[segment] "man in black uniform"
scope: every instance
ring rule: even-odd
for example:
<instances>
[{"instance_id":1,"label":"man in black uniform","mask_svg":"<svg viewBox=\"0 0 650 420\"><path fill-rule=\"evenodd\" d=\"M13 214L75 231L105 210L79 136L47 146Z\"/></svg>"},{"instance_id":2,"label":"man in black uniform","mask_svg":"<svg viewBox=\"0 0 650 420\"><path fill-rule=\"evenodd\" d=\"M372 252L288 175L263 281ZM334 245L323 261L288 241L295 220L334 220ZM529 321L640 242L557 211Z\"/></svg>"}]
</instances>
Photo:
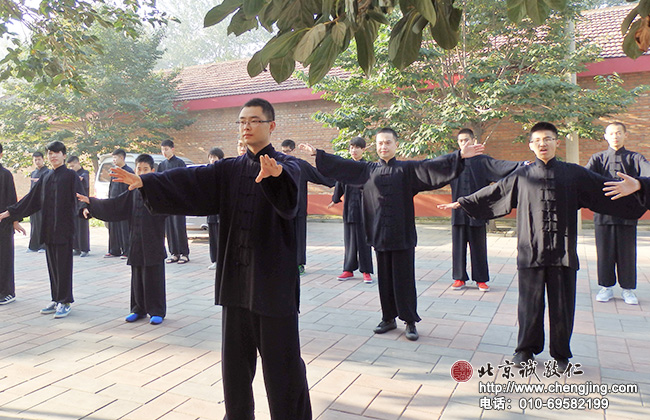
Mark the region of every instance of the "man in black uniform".
<instances>
[{"instance_id":1,"label":"man in black uniform","mask_svg":"<svg viewBox=\"0 0 650 420\"><path fill-rule=\"evenodd\" d=\"M116 179L129 184L131 189L140 188L146 203L156 212L170 214L199 215L220 214L219 244L215 290L217 304L222 305L222 367L226 420L251 420L255 418L252 385L259 350L272 420L310 420L312 416L304 362L301 358L298 325L299 276L296 264L295 216L298 206L299 165L296 159L276 151L270 143L270 137L276 125L273 107L264 99L251 99L241 110L237 124L248 149L246 155L221 160L210 165L175 170L138 177L114 168Z\"/></svg>"},{"instance_id":2,"label":"man in black uniform","mask_svg":"<svg viewBox=\"0 0 650 420\"><path fill-rule=\"evenodd\" d=\"M14 260L14 231L22 232L24 236L26 232L17 221L13 222L13 227L9 221L0 222L0 306L15 301ZM12 174L0 164L0 211L4 211L7 207L16 203L17 199L15 187ZM0 143L0 158L2 158L3 152L3 147Z\"/></svg>"},{"instance_id":3,"label":"man in black uniform","mask_svg":"<svg viewBox=\"0 0 650 420\"><path fill-rule=\"evenodd\" d=\"M131 280L131 313L125 317L125 322L134 322L150 314L150 324L157 325L162 323L166 315L165 276L165 261L166 255L164 236L164 229L165 215L152 215L145 207L140 191L127 190L117 197L103 200L77 194L78 200L90 205L83 210L84 217L94 217L106 221L128 221L130 229L130 244L127 265L131 266L132 275ZM142 154L137 157L135 163L137 176L154 172L154 160L149 154Z\"/></svg>"},{"instance_id":4,"label":"man in black uniform","mask_svg":"<svg viewBox=\"0 0 650 420\"><path fill-rule=\"evenodd\" d=\"M54 318L63 318L69 314L73 300L72 285L72 273L73 265L72 244L74 231L72 227L78 210L76 194L83 192L77 173L65 167L66 147L61 141L53 141L47 145L47 155L53 170L39 179L29 193L14 205L9 206L7 210L0 214L0 220L6 218L15 221L41 210L43 219L40 241L46 245L46 256L51 288L52 302L41 310L41 314L54 314Z\"/></svg>"},{"instance_id":5,"label":"man in black uniform","mask_svg":"<svg viewBox=\"0 0 650 420\"><path fill-rule=\"evenodd\" d=\"M631 220L599 213L594 213L595 238L597 253L598 283L601 287L595 299L600 302L608 302L613 296L613 288L616 284L618 275L618 282L622 289L622 296L626 304L636 305L639 301L634 292L637 284L636 262L637 258L637 220ZM625 149L625 142L627 133L625 125L619 122L615 122L608 125L605 130L605 137L610 147L605 151L594 154L590 159L586 168L609 178L616 179L616 173L621 172L633 177L650 176L650 164L643 155Z\"/></svg>"},{"instance_id":6,"label":"man in black uniform","mask_svg":"<svg viewBox=\"0 0 650 420\"><path fill-rule=\"evenodd\" d=\"M489 272L487 256L487 242L486 227L487 221L470 218L462 209L453 209L452 214L452 277L455 281L452 285L452 290L462 290L469 279L466 268L467 262L467 250L468 244L470 249L472 272L472 280L476 283L479 290L483 292L489 291ZM500 179L509 174L522 164L515 162L494 159L486 155L479 155L465 160L465 168L461 173L459 177L451 181L452 201L456 201L459 197L468 195ZM459 131L457 139L460 149L466 144L476 144L476 139L472 130L467 127Z\"/></svg>"},{"instance_id":7,"label":"man in black uniform","mask_svg":"<svg viewBox=\"0 0 650 420\"><path fill-rule=\"evenodd\" d=\"M28 247L28 252L45 252L45 244L40 242L41 234L42 215L41 211L38 211L30 216L30 241ZM34 164L36 168L30 175L30 191L34 186L39 178L50 172L51 170L45 166L44 155L39 151L37 151L32 154Z\"/></svg>"},{"instance_id":8,"label":"man in black uniform","mask_svg":"<svg viewBox=\"0 0 650 420\"><path fill-rule=\"evenodd\" d=\"M483 152L484 145L468 145L459 151L430 160L420 161L398 161L395 157L398 146L398 136L391 128L381 128L377 134L376 141L377 152L380 158L379 162L357 162L326 153L306 144L301 145L302 149L316 155L317 168L324 176L330 176L345 184L363 186L363 196L364 222L368 244L374 247L377 258L379 291L382 311L382 321L373 331L378 334L396 329L396 316L406 323L405 337L412 341L419 339L415 323L421 321L417 311L417 300L414 265L415 246L417 242L413 198L418 192L440 188L459 175L464 167L463 159Z\"/></svg>"},{"instance_id":9,"label":"man in black uniform","mask_svg":"<svg viewBox=\"0 0 650 420\"><path fill-rule=\"evenodd\" d=\"M209 241L209 251L211 264L207 269L216 270L217 264L218 247L219 225L219 214L208 215L206 221L208 225ZM214 147L209 151L208 158L210 164L211 164L224 158L224 153L219 147Z\"/></svg>"},{"instance_id":10,"label":"man in black uniform","mask_svg":"<svg viewBox=\"0 0 650 420\"><path fill-rule=\"evenodd\" d=\"M73 255L78 255L81 257L86 257L89 252L89 222L86 218L75 218L75 231L73 243ZM76 172L82 184L82 187L86 196L89 194L89 172L82 167L77 156L70 156L67 160L68 167Z\"/></svg>"},{"instance_id":11,"label":"man in black uniform","mask_svg":"<svg viewBox=\"0 0 650 420\"><path fill-rule=\"evenodd\" d=\"M189 247L186 228L186 220L185 215L177 215L169 215L166 221L166 234L169 251L171 256L166 263L173 263L184 264L189 262ZM174 143L172 140L164 140L161 144L161 152L167 159L160 163L156 172L161 173L172 168L186 167L185 161L175 156Z\"/></svg>"},{"instance_id":12,"label":"man in black uniform","mask_svg":"<svg viewBox=\"0 0 650 420\"><path fill-rule=\"evenodd\" d=\"M544 327L545 289L548 299L550 327L549 353L556 360L558 371L564 372L571 357L570 342L574 322L576 290L576 275L579 265L577 254L577 210L584 207L596 211L628 218L639 218L645 210L633 196L613 202L603 194L603 188L608 179L577 165L558 161L555 157L558 143L556 126L546 122L539 122L531 128L529 146L536 156L536 161L529 165L518 169L509 176L466 197L460 197L457 202L437 206L444 209L461 208L474 218L489 219L504 216L517 207L518 255L518 321L519 325L518 342L513 360L517 365L534 360L534 355L544 351Z\"/></svg>"},{"instance_id":13,"label":"man in black uniform","mask_svg":"<svg viewBox=\"0 0 650 420\"><path fill-rule=\"evenodd\" d=\"M129 230L128 221L106 222L109 235L109 246L108 253L104 256L105 258L120 257L126 259L129 251ZM126 164L126 151L118 147L112 154L114 165L127 171L133 174L133 169ZM115 182L111 179L109 186L109 198L114 198L122 194L127 188L125 185Z\"/></svg>"},{"instance_id":14,"label":"man in black uniform","mask_svg":"<svg viewBox=\"0 0 650 420\"><path fill-rule=\"evenodd\" d=\"M325 177L315 168L305 160L297 158L300 165L299 198L299 206L298 213L296 217L296 227L298 251L298 256L297 260L299 272L302 276L305 272L306 258L307 218L308 188L307 183L309 182L330 187L334 186L336 181L332 179ZM295 148L295 142L289 138L281 142L282 152L288 155L293 155Z\"/></svg>"},{"instance_id":15,"label":"man in black uniform","mask_svg":"<svg viewBox=\"0 0 650 420\"><path fill-rule=\"evenodd\" d=\"M372 284L373 263L371 249L366 240L362 211L362 191L359 186L347 185L337 181L329 208L340 202L342 197L345 196L343 213L344 231L344 261L342 274L338 276L338 280L343 281L354 277L353 273L357 268L362 274L365 284ZM363 153L367 147L364 139L360 137L355 137L350 140L349 152L354 161L363 161Z\"/></svg>"}]
</instances>

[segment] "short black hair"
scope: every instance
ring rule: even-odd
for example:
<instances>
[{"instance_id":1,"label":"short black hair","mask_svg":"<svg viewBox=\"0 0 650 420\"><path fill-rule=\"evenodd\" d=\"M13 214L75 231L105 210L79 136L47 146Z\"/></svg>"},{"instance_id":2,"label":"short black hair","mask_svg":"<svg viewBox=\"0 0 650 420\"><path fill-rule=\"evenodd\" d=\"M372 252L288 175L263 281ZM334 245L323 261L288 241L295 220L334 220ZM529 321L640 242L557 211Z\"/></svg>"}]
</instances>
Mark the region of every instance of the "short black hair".
<instances>
[{"instance_id":1,"label":"short black hair","mask_svg":"<svg viewBox=\"0 0 650 420\"><path fill-rule=\"evenodd\" d=\"M469 134L471 138L474 138L475 136L474 131L469 128L463 128L458 132L458 136L462 135L463 134Z\"/></svg>"},{"instance_id":2,"label":"short black hair","mask_svg":"<svg viewBox=\"0 0 650 420\"><path fill-rule=\"evenodd\" d=\"M49 143L46 147L46 150L56 153L62 152L63 155L66 155L66 147L62 142L57 140L58 141L53 141Z\"/></svg>"},{"instance_id":3,"label":"short black hair","mask_svg":"<svg viewBox=\"0 0 650 420\"><path fill-rule=\"evenodd\" d=\"M285 139L281 144L282 147L288 147L292 150L294 150L296 145L294 140L290 139Z\"/></svg>"},{"instance_id":4,"label":"short black hair","mask_svg":"<svg viewBox=\"0 0 650 420\"><path fill-rule=\"evenodd\" d=\"M619 126L622 128L624 132L628 132L627 131L625 124L619 121L615 121L610 123L606 126L614 125Z\"/></svg>"},{"instance_id":5,"label":"short black hair","mask_svg":"<svg viewBox=\"0 0 650 420\"><path fill-rule=\"evenodd\" d=\"M358 136L353 138L350 141L350 146L355 146L363 149L364 148L366 147L366 142L364 138Z\"/></svg>"},{"instance_id":6,"label":"short black hair","mask_svg":"<svg viewBox=\"0 0 650 420\"><path fill-rule=\"evenodd\" d=\"M558 137L558 131L556 127L556 126L551 123L547 122L537 122L530 130L530 135L529 142L531 137L532 139L532 134L538 131L544 131L544 130L553 132L556 138Z\"/></svg>"},{"instance_id":7,"label":"short black hair","mask_svg":"<svg viewBox=\"0 0 650 420\"><path fill-rule=\"evenodd\" d=\"M114 150L112 154L113 156L118 155L123 157L124 158L126 157L126 153L124 149L120 148L119 148L115 150Z\"/></svg>"},{"instance_id":8,"label":"short black hair","mask_svg":"<svg viewBox=\"0 0 650 420\"><path fill-rule=\"evenodd\" d=\"M43 153L39 151L35 151L34 153L33 151L32 157L39 157L44 158L44 157Z\"/></svg>"},{"instance_id":9,"label":"short black hair","mask_svg":"<svg viewBox=\"0 0 650 420\"><path fill-rule=\"evenodd\" d=\"M242 108L251 107L261 107L264 114L267 119L273 121L275 120L275 112L273 107L271 103L264 99L260 98L253 98L245 103Z\"/></svg>"},{"instance_id":10,"label":"short black hair","mask_svg":"<svg viewBox=\"0 0 650 420\"><path fill-rule=\"evenodd\" d=\"M377 135L383 133L389 133L393 135L395 141L397 142L398 140L398 136L396 132L392 128L386 127L382 127L377 133Z\"/></svg>"},{"instance_id":11,"label":"short black hair","mask_svg":"<svg viewBox=\"0 0 650 420\"><path fill-rule=\"evenodd\" d=\"M214 148L210 149L209 154L210 156L214 156L218 158L219 160L223 159L225 155L223 151L218 147L212 147Z\"/></svg>"},{"instance_id":12,"label":"short black hair","mask_svg":"<svg viewBox=\"0 0 650 420\"><path fill-rule=\"evenodd\" d=\"M161 142L161 147L168 147L173 148L175 147L174 144L173 140L167 139L166 139Z\"/></svg>"},{"instance_id":13,"label":"short black hair","mask_svg":"<svg viewBox=\"0 0 650 420\"><path fill-rule=\"evenodd\" d=\"M66 161L68 163L79 162L79 160L78 156L73 155L69 157L68 158Z\"/></svg>"},{"instance_id":14,"label":"short black hair","mask_svg":"<svg viewBox=\"0 0 650 420\"><path fill-rule=\"evenodd\" d=\"M136 157L135 162L136 165L141 162L149 165L152 170L154 169L154 160L152 156L148 154L141 154Z\"/></svg>"}]
</instances>

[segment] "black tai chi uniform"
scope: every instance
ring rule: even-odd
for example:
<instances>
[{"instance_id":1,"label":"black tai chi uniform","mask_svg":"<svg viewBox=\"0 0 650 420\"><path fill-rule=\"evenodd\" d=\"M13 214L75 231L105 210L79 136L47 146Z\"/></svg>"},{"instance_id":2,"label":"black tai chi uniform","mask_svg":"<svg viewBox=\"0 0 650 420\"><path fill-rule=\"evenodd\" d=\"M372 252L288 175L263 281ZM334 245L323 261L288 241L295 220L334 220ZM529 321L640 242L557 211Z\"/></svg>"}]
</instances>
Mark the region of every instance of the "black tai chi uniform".
<instances>
[{"instance_id":1,"label":"black tai chi uniform","mask_svg":"<svg viewBox=\"0 0 650 420\"><path fill-rule=\"evenodd\" d=\"M467 262L467 250L468 244L470 249L472 272L472 280L476 282L489 282L489 272L487 254L486 220L470 218L462 209L453 209L451 218L452 228L452 279L457 280L469 281L469 277L466 270ZM509 174L522 164L517 162L498 160L486 155L480 155L465 159L465 168L459 177L450 182L452 193L452 201L456 202L459 197L466 196L500 179Z\"/></svg>"},{"instance_id":2,"label":"black tai chi uniform","mask_svg":"<svg viewBox=\"0 0 650 420\"><path fill-rule=\"evenodd\" d=\"M337 182L332 197L332 202L337 203L341 202L341 197L345 195L343 212L344 232L344 246L345 252L344 259L343 270L351 272L358 269L363 273L373 273L373 264L372 260L371 249L366 240L366 235L364 227L362 211L362 188Z\"/></svg>"},{"instance_id":3,"label":"black tai chi uniform","mask_svg":"<svg viewBox=\"0 0 650 420\"><path fill-rule=\"evenodd\" d=\"M145 207L140 190L132 191L127 190L115 198L102 200L95 198L90 198L89 210L92 216L101 220L113 222L120 221L127 221L130 233L130 244L127 265L131 266L132 275L131 280L131 312L143 316L147 315L165 317L166 313L165 278L165 265L164 261L167 255L165 248L165 215L153 215Z\"/></svg>"},{"instance_id":4,"label":"black tai chi uniform","mask_svg":"<svg viewBox=\"0 0 650 420\"><path fill-rule=\"evenodd\" d=\"M334 187L336 180L324 176L308 162L302 159L296 158L300 166L300 178L298 186L299 202L298 213L296 217L296 226L298 253L298 257L297 261L298 265L306 265L306 248L307 226L308 182L330 187Z\"/></svg>"},{"instance_id":5,"label":"black tai chi uniform","mask_svg":"<svg viewBox=\"0 0 650 420\"><path fill-rule=\"evenodd\" d=\"M84 252L89 252L89 221L82 217L75 218L75 231L73 245L73 250ZM78 178L79 177L84 191L83 195L88 196L89 194L89 172L82 168L77 171Z\"/></svg>"},{"instance_id":6,"label":"black tai chi uniform","mask_svg":"<svg viewBox=\"0 0 650 420\"><path fill-rule=\"evenodd\" d=\"M218 249L219 225L219 215L208 215L206 219L208 225L209 241L209 249L210 259L213 264L217 261Z\"/></svg>"},{"instance_id":7,"label":"black tai chi uniform","mask_svg":"<svg viewBox=\"0 0 650 420\"><path fill-rule=\"evenodd\" d=\"M220 214L219 243L215 287L216 303L223 306L222 317L222 369L227 420L246 420L254 418L252 383L255 372L257 351L261 357L271 416L275 420L300 420L311 419L311 408L304 364L301 358L298 327L299 281L296 255L295 217L298 205L299 162L294 158L278 152L269 144L256 155L249 151L240 157L223 159L209 165L142 175L143 197L150 208L159 213L191 215ZM266 154L284 167L280 176L264 178L259 184L254 181L260 170L259 157Z\"/></svg>"},{"instance_id":8,"label":"black tai chi uniform","mask_svg":"<svg viewBox=\"0 0 650 420\"><path fill-rule=\"evenodd\" d=\"M473 218L490 219L507 215L513 208L517 208L518 254L517 260L519 293L518 304L519 331L516 352L527 351L538 354L544 350L544 298L545 288L549 306L550 332L549 352L554 359L571 359L570 341L574 323L576 288L576 274L579 267L577 252L577 209L588 208L594 211L635 219L640 217L645 210L634 196L613 201L602 192L603 184L608 179L577 165L551 159L547 164L538 159L534 163L518 169L509 176L466 197L459 197L458 202Z\"/></svg>"},{"instance_id":9,"label":"black tai chi uniform","mask_svg":"<svg viewBox=\"0 0 650 420\"><path fill-rule=\"evenodd\" d=\"M109 246L108 253L115 256L119 256L128 255L129 251L129 226L127 220L116 222L108 222L106 223L109 235ZM115 182L112 177L109 184L109 198L114 198L125 192L129 188L126 184ZM125 164L122 169L130 173L135 173L132 168Z\"/></svg>"},{"instance_id":10,"label":"black tai chi uniform","mask_svg":"<svg viewBox=\"0 0 650 420\"><path fill-rule=\"evenodd\" d=\"M419 192L439 188L447 184L462 171L464 165L459 151L430 160L418 161L399 161L394 158L388 161L366 162L349 160L318 150L316 156L317 167L321 173L345 184L363 186L363 214L367 243L374 247L377 256L378 274L378 282L383 321L391 321L397 317L409 324L420 321L417 311L417 299L414 268L414 256L417 239L416 234L413 197Z\"/></svg>"},{"instance_id":11,"label":"black tai chi uniform","mask_svg":"<svg viewBox=\"0 0 650 420\"><path fill-rule=\"evenodd\" d=\"M176 256L184 255L189 256L189 247L186 228L186 220L185 215L174 214L168 217L166 221L166 233L169 253ZM164 160L158 165L157 172L163 172L170 169L182 167L187 167L184 161L176 156L173 156L169 159Z\"/></svg>"},{"instance_id":12,"label":"black tai chi uniform","mask_svg":"<svg viewBox=\"0 0 650 420\"><path fill-rule=\"evenodd\" d=\"M42 215L40 211L37 211L30 216L30 241L28 247L28 249L35 252L45 248L45 244L40 241L41 234L40 233L42 221ZM34 179L38 179L51 171L52 170L44 166L39 169L34 170L30 175L30 178ZM30 190L33 188L37 181L31 180L30 185Z\"/></svg>"},{"instance_id":13,"label":"black tai chi uniform","mask_svg":"<svg viewBox=\"0 0 650 420\"><path fill-rule=\"evenodd\" d=\"M615 286L618 277L619 285L625 289L635 289L637 282L637 220L631 220L605 214L594 213L595 238L597 253L598 285L606 287ZM611 148L593 155L590 159L586 168L609 178L618 179L616 173L621 172L634 177L645 176L650 176L650 164L643 155L630 151L623 147L616 151Z\"/></svg>"},{"instance_id":14,"label":"black tai chi uniform","mask_svg":"<svg viewBox=\"0 0 650 420\"><path fill-rule=\"evenodd\" d=\"M15 296L14 267L14 232L11 220L3 220L0 224L0 295L4 296L9 295ZM17 197L13 177L10 171L5 168L0 163L0 212L4 212L9 207L17 202Z\"/></svg>"},{"instance_id":15,"label":"black tai chi uniform","mask_svg":"<svg viewBox=\"0 0 650 420\"><path fill-rule=\"evenodd\" d=\"M73 256L72 251L75 220L78 208L84 206L77 201L76 193L83 194L83 188L76 172L63 165L41 177L28 194L15 204L8 207L11 220L19 220L40 210L42 214L42 221L40 241L45 244L47 265L50 278L52 301L59 303L73 303L72 282Z\"/></svg>"}]
</instances>

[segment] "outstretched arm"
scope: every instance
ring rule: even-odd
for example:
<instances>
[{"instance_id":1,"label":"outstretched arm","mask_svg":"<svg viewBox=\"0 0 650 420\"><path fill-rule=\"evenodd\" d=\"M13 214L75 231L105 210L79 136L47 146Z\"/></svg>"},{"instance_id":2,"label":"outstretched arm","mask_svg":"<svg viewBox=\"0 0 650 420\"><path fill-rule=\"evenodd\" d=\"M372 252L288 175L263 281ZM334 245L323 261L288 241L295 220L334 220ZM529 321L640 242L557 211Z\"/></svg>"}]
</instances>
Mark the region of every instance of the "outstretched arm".
<instances>
[{"instance_id":1,"label":"outstretched arm","mask_svg":"<svg viewBox=\"0 0 650 420\"><path fill-rule=\"evenodd\" d=\"M623 173L617 172L617 176L621 177L623 181L610 181L603 183L607 186L602 189L605 191L605 196L609 196L612 200L616 200L634 193L641 189L641 185L640 181L634 178Z\"/></svg>"},{"instance_id":2,"label":"outstretched arm","mask_svg":"<svg viewBox=\"0 0 650 420\"><path fill-rule=\"evenodd\" d=\"M143 187L142 179L137 175L133 173L127 171L121 168L115 167L111 168L110 175L113 180L117 182L123 183L128 185L128 190L132 190Z\"/></svg>"},{"instance_id":3,"label":"outstretched arm","mask_svg":"<svg viewBox=\"0 0 650 420\"><path fill-rule=\"evenodd\" d=\"M461 148L461 158L468 158L479 155L483 154L485 147L483 144L466 144L465 146Z\"/></svg>"}]
</instances>

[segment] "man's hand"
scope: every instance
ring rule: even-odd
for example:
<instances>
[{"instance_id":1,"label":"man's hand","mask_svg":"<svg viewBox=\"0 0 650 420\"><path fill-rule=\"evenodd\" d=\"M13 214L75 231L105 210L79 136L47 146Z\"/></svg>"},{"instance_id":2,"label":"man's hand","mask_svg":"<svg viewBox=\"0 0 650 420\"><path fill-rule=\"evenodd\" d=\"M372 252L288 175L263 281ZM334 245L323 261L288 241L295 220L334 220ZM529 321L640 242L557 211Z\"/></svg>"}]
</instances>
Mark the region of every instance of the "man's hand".
<instances>
[{"instance_id":1,"label":"man's hand","mask_svg":"<svg viewBox=\"0 0 650 420\"><path fill-rule=\"evenodd\" d=\"M479 155L483 154L485 147L483 144L466 144L465 146L461 148L461 157L464 158L468 158Z\"/></svg>"},{"instance_id":2,"label":"man's hand","mask_svg":"<svg viewBox=\"0 0 650 420\"><path fill-rule=\"evenodd\" d=\"M4 219L9 217L10 215L9 211L7 211L9 210L5 211L1 213L0 214L0 221Z\"/></svg>"},{"instance_id":3,"label":"man's hand","mask_svg":"<svg viewBox=\"0 0 650 420\"><path fill-rule=\"evenodd\" d=\"M90 211L89 212L88 208L83 208L82 210L82 214L86 220L91 218Z\"/></svg>"},{"instance_id":4,"label":"man's hand","mask_svg":"<svg viewBox=\"0 0 650 420\"><path fill-rule=\"evenodd\" d=\"M14 233L15 232L20 232L24 235L22 236L26 236L26 230L20 225L18 221L14 221L13 224Z\"/></svg>"},{"instance_id":5,"label":"man's hand","mask_svg":"<svg viewBox=\"0 0 650 420\"><path fill-rule=\"evenodd\" d=\"M305 152L313 156L317 154L316 153L317 149L313 146L311 144L305 143L301 143L298 147L300 150Z\"/></svg>"},{"instance_id":6,"label":"man's hand","mask_svg":"<svg viewBox=\"0 0 650 420\"><path fill-rule=\"evenodd\" d=\"M328 210L329 209L335 205L336 204L338 203L334 203L333 201L331 202L327 205Z\"/></svg>"},{"instance_id":7,"label":"man's hand","mask_svg":"<svg viewBox=\"0 0 650 420\"><path fill-rule=\"evenodd\" d=\"M138 175L128 172L121 168L113 167L110 171L110 175L114 181L124 183L129 185L129 190L132 190L143 187L142 179Z\"/></svg>"},{"instance_id":8,"label":"man's hand","mask_svg":"<svg viewBox=\"0 0 650 420\"><path fill-rule=\"evenodd\" d=\"M641 186L640 182L636 179L630 176L623 173L617 172L617 176L621 177L623 181L610 181L603 183L607 186L602 189L605 191L605 196L610 196L612 200L615 200L627 196L636 192L640 190Z\"/></svg>"},{"instance_id":9,"label":"man's hand","mask_svg":"<svg viewBox=\"0 0 650 420\"><path fill-rule=\"evenodd\" d=\"M438 209L445 210L458 209L461 207L459 203L457 202L452 202L454 203L450 203L438 204L437 207Z\"/></svg>"},{"instance_id":10,"label":"man's hand","mask_svg":"<svg viewBox=\"0 0 650 420\"><path fill-rule=\"evenodd\" d=\"M78 193L76 194L78 201L88 204L90 204L89 198L88 197Z\"/></svg>"},{"instance_id":11,"label":"man's hand","mask_svg":"<svg viewBox=\"0 0 650 420\"><path fill-rule=\"evenodd\" d=\"M277 177L282 173L283 169L281 165L276 162L276 160L266 155L260 155L260 171L255 181L256 183L260 183L263 179L270 176Z\"/></svg>"}]
</instances>

